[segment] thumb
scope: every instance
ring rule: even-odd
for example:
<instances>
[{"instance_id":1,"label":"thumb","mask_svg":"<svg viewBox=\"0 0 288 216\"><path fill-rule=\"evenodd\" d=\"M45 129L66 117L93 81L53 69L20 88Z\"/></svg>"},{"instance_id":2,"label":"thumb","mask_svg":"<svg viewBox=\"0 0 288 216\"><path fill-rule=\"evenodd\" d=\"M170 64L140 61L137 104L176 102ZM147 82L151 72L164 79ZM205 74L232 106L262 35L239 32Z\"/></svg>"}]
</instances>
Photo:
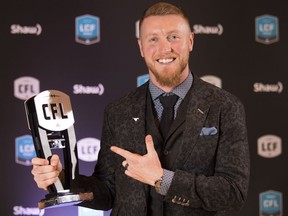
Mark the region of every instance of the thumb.
<instances>
[{"instance_id":1,"label":"thumb","mask_svg":"<svg viewBox=\"0 0 288 216\"><path fill-rule=\"evenodd\" d=\"M62 164L61 163L58 155L53 155L51 159L51 163L50 164L55 167L56 167L57 170L60 171L62 170Z\"/></svg>"},{"instance_id":2,"label":"thumb","mask_svg":"<svg viewBox=\"0 0 288 216\"><path fill-rule=\"evenodd\" d=\"M155 153L154 143L151 135L147 135L145 138L145 141L148 155L150 153Z\"/></svg>"}]
</instances>

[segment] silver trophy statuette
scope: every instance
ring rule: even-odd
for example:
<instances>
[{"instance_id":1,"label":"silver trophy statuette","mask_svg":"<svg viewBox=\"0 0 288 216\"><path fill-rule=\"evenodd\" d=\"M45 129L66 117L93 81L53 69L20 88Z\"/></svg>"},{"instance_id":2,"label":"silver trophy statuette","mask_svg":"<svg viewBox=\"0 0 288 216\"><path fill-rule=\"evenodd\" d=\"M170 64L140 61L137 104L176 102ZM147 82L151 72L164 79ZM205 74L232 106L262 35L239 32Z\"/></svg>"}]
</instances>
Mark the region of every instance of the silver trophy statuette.
<instances>
[{"instance_id":1,"label":"silver trophy statuette","mask_svg":"<svg viewBox=\"0 0 288 216\"><path fill-rule=\"evenodd\" d=\"M49 193L44 198L38 202L38 207L41 209L49 207L56 207L66 205L71 205L76 204L85 200L89 200L93 199L93 192L78 193L80 192L75 193L71 189L72 182L78 174L78 164L76 142L76 138L74 128L74 118L69 96L62 92L57 90L46 90L26 100L24 104L29 128L32 134L35 150L38 157L47 159L49 160L52 155L52 151L58 151L58 154L63 157L65 172L64 181L61 182L59 178L55 183L48 188ZM77 189L77 191L81 191L81 189Z\"/></svg>"}]
</instances>

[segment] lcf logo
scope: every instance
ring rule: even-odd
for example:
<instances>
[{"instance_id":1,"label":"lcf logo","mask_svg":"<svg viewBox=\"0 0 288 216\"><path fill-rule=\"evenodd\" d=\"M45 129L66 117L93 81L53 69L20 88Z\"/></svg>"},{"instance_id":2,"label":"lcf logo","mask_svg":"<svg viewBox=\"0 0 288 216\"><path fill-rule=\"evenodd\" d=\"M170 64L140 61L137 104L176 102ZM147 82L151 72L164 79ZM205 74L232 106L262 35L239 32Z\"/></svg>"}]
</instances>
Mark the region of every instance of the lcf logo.
<instances>
[{"instance_id":1,"label":"lcf logo","mask_svg":"<svg viewBox=\"0 0 288 216\"><path fill-rule=\"evenodd\" d=\"M256 17L255 22L255 29L256 27L255 37L256 41L265 44L270 44L278 41L279 39L278 22L278 18L274 16L268 15L264 15L262 16Z\"/></svg>"},{"instance_id":2,"label":"lcf logo","mask_svg":"<svg viewBox=\"0 0 288 216\"><path fill-rule=\"evenodd\" d=\"M32 158L36 157L36 153L34 148L34 144L31 136L29 135L25 135L23 136L17 137L15 140L15 151L16 163L27 166L33 165L32 164L31 162Z\"/></svg>"},{"instance_id":3,"label":"lcf logo","mask_svg":"<svg viewBox=\"0 0 288 216\"><path fill-rule=\"evenodd\" d=\"M279 156L282 152L282 139L275 135L269 134L267 135L266 135L259 137L257 141L258 149L258 154L263 157L268 158L273 158Z\"/></svg>"},{"instance_id":4,"label":"lcf logo","mask_svg":"<svg viewBox=\"0 0 288 216\"><path fill-rule=\"evenodd\" d=\"M142 85L150 79L150 78L149 74L143 74L145 75L138 76L137 79L137 87L141 86Z\"/></svg>"},{"instance_id":5,"label":"lcf logo","mask_svg":"<svg viewBox=\"0 0 288 216\"><path fill-rule=\"evenodd\" d=\"M259 201L260 207L259 205L260 212L259 216L282 216L282 193L276 191L270 190L271 191L267 191L260 194Z\"/></svg>"},{"instance_id":6,"label":"lcf logo","mask_svg":"<svg viewBox=\"0 0 288 216\"><path fill-rule=\"evenodd\" d=\"M96 43L100 41L100 21L99 17L94 16L90 15L85 15L77 17L76 16L75 26L76 24L75 35L76 33L75 38L76 42L87 45L90 45Z\"/></svg>"}]
</instances>

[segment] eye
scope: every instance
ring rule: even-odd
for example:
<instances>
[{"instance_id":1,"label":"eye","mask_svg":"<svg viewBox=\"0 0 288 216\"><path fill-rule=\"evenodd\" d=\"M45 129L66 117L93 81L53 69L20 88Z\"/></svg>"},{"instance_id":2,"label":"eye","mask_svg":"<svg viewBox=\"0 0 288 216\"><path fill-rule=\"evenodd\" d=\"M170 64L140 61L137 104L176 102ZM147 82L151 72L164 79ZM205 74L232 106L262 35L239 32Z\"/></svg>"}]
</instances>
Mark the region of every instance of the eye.
<instances>
[{"instance_id":1,"label":"eye","mask_svg":"<svg viewBox=\"0 0 288 216\"><path fill-rule=\"evenodd\" d=\"M167 37L168 41L174 41L178 39L179 37L176 35L170 35Z\"/></svg>"},{"instance_id":2,"label":"eye","mask_svg":"<svg viewBox=\"0 0 288 216\"><path fill-rule=\"evenodd\" d=\"M151 37L148 41L152 43L156 43L158 40L158 38L156 37Z\"/></svg>"}]
</instances>

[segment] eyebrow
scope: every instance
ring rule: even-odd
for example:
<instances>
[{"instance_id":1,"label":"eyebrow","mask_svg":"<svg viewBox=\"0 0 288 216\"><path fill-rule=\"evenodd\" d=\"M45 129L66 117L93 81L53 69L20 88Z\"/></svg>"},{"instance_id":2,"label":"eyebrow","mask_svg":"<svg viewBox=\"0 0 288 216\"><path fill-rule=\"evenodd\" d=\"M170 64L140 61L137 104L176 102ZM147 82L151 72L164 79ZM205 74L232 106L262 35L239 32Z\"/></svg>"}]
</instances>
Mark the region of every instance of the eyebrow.
<instances>
[{"instance_id":1,"label":"eyebrow","mask_svg":"<svg viewBox=\"0 0 288 216\"><path fill-rule=\"evenodd\" d=\"M170 30L172 31L168 31L167 34L168 35L175 33L177 34L181 32L176 30ZM156 33L149 33L149 35L148 33L146 37L153 36L157 36L162 34Z\"/></svg>"}]
</instances>

